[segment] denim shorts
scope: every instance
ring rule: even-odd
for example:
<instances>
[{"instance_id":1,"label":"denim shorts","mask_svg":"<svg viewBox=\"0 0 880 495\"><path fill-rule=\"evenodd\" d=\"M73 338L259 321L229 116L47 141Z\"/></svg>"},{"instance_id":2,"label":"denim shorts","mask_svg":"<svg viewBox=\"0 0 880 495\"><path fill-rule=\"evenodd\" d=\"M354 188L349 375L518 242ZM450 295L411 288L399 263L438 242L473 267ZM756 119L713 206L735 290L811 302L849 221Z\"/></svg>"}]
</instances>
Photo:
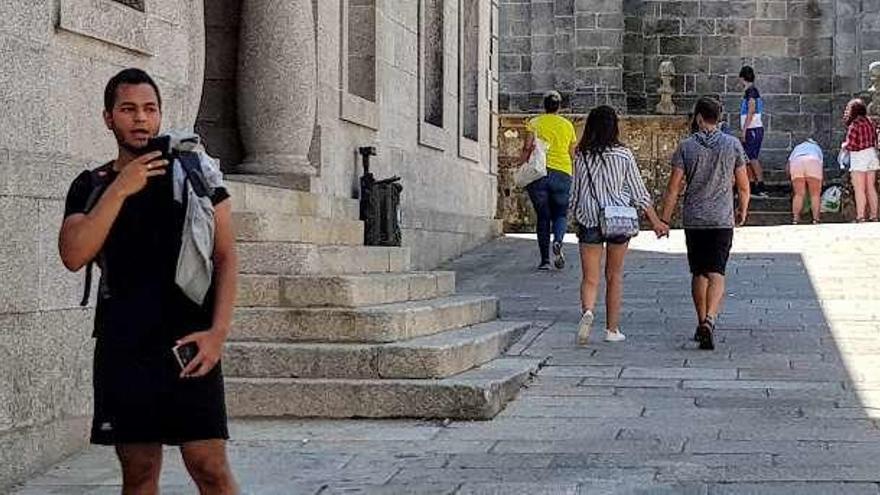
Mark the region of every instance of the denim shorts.
<instances>
[{"instance_id":1,"label":"denim shorts","mask_svg":"<svg viewBox=\"0 0 880 495\"><path fill-rule=\"evenodd\" d=\"M585 227L579 223L577 236L581 244L600 245L604 244L621 245L629 242L630 238L625 236L607 238L603 236L599 227Z\"/></svg>"}]
</instances>

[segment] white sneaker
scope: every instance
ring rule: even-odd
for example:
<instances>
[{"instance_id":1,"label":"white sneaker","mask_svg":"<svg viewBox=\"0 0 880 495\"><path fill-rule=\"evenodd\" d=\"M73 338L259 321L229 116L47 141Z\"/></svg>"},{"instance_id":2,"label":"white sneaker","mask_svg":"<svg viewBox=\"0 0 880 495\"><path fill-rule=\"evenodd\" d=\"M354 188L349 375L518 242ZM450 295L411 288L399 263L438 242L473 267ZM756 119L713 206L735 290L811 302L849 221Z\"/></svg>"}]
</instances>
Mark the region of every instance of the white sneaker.
<instances>
[{"instance_id":1,"label":"white sneaker","mask_svg":"<svg viewBox=\"0 0 880 495\"><path fill-rule=\"evenodd\" d=\"M610 330L606 330L606 334L604 340L607 342L622 342L626 340L626 336L621 332L619 330L615 331Z\"/></svg>"},{"instance_id":2,"label":"white sneaker","mask_svg":"<svg viewBox=\"0 0 880 495\"><path fill-rule=\"evenodd\" d=\"M585 345L588 343L588 339L593 321L594 317L592 310L588 310L583 313L578 326L577 341L577 345Z\"/></svg>"}]
</instances>

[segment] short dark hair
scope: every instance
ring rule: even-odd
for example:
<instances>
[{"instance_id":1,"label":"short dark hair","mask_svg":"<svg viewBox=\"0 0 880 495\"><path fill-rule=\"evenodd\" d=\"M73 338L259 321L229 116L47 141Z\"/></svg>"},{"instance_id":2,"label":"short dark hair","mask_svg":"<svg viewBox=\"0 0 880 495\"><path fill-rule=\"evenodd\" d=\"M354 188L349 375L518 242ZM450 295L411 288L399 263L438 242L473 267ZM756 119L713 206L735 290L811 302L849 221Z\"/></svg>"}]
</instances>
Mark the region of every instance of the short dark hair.
<instances>
[{"instance_id":1,"label":"short dark hair","mask_svg":"<svg viewBox=\"0 0 880 495\"><path fill-rule=\"evenodd\" d=\"M561 95L554 91L549 93L545 96L543 100L543 104L544 108L547 113L554 113L559 111L562 102Z\"/></svg>"},{"instance_id":2,"label":"short dark hair","mask_svg":"<svg viewBox=\"0 0 880 495\"><path fill-rule=\"evenodd\" d=\"M709 97L700 97L697 102L694 109L694 115L700 115L705 122L711 124L717 124L721 118L722 108L721 104L716 99Z\"/></svg>"},{"instance_id":3,"label":"short dark hair","mask_svg":"<svg viewBox=\"0 0 880 495\"><path fill-rule=\"evenodd\" d=\"M739 77L750 83L754 83L755 79L755 73L753 68L749 66L743 66L739 73Z\"/></svg>"},{"instance_id":4,"label":"short dark hair","mask_svg":"<svg viewBox=\"0 0 880 495\"><path fill-rule=\"evenodd\" d=\"M105 87L104 100L104 105L105 109L108 113L112 111L115 105L118 89L122 85L130 85L149 84L155 91L160 110L162 106L162 100L160 91L157 84L145 71L135 68L129 68L121 71L111 78Z\"/></svg>"},{"instance_id":5,"label":"short dark hair","mask_svg":"<svg viewBox=\"0 0 880 495\"><path fill-rule=\"evenodd\" d=\"M578 148L583 155L598 155L613 147L621 145L619 138L619 132L618 117L616 112L612 107L603 105L595 108L588 115L582 138L578 146Z\"/></svg>"}]
</instances>

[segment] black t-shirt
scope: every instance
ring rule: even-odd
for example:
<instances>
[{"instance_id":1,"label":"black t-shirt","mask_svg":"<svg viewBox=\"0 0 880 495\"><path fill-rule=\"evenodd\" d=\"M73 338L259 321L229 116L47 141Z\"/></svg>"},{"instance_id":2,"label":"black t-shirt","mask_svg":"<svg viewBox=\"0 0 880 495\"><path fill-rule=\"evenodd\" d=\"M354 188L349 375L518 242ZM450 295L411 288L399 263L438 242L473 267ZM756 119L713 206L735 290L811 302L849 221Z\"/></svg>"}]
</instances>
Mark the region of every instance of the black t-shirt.
<instances>
[{"instance_id":1,"label":"black t-shirt","mask_svg":"<svg viewBox=\"0 0 880 495\"><path fill-rule=\"evenodd\" d=\"M149 346L166 347L184 335L209 328L213 318L214 289L213 285L201 306L190 300L179 288L174 281L184 219L187 205L174 202L171 173L160 176L152 177L144 189L126 199L101 250L103 260L102 285L107 289L98 293L94 336L121 345L142 347ZM83 213L92 189L91 171L84 171L73 181L66 198L65 217L78 213ZM211 199L215 205L229 197L227 190L221 187L215 189ZM108 174L107 184L118 175L109 163L97 169Z\"/></svg>"}]
</instances>

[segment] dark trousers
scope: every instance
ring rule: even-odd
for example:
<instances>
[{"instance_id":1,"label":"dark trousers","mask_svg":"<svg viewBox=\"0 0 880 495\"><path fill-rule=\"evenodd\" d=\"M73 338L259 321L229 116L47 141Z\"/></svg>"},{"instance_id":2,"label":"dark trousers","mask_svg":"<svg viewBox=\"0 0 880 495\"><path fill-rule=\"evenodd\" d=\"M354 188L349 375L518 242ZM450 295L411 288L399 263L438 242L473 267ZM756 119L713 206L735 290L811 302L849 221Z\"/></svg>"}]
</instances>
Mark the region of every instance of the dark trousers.
<instances>
[{"instance_id":1,"label":"dark trousers","mask_svg":"<svg viewBox=\"0 0 880 495\"><path fill-rule=\"evenodd\" d=\"M562 242L567 228L567 212L572 178L568 174L553 170L548 170L548 175L528 185L527 191L537 215L537 231L538 243L542 262L549 261L549 251L551 228L556 242Z\"/></svg>"}]
</instances>

